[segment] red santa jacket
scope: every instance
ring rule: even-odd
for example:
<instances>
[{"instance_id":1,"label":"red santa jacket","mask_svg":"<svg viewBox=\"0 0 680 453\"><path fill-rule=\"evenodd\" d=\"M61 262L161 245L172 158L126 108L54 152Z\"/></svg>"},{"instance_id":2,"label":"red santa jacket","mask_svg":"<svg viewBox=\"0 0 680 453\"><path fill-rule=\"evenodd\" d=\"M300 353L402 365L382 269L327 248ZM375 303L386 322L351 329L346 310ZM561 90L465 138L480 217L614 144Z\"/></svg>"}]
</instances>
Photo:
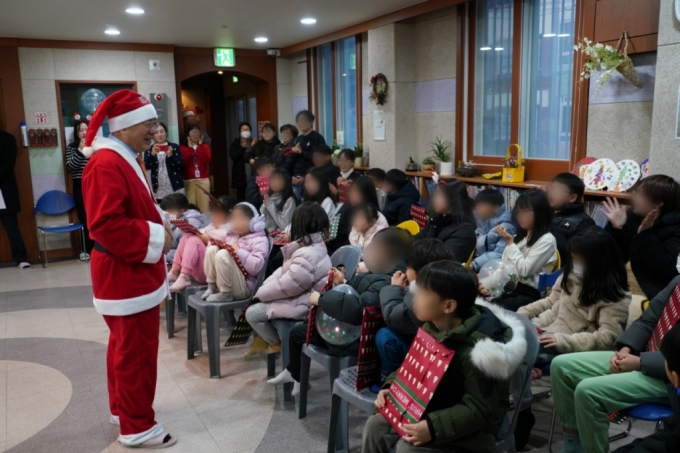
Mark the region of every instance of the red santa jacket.
<instances>
[{"instance_id":1,"label":"red santa jacket","mask_svg":"<svg viewBox=\"0 0 680 453\"><path fill-rule=\"evenodd\" d=\"M166 271L163 256L165 234L162 215L151 195L144 175L139 165L130 151L114 140L98 137L94 145L95 153L84 170L82 184L90 236L110 253L94 250L91 259L91 272L95 307L100 314L122 316L142 312L159 304L167 295Z\"/></svg>"}]
</instances>

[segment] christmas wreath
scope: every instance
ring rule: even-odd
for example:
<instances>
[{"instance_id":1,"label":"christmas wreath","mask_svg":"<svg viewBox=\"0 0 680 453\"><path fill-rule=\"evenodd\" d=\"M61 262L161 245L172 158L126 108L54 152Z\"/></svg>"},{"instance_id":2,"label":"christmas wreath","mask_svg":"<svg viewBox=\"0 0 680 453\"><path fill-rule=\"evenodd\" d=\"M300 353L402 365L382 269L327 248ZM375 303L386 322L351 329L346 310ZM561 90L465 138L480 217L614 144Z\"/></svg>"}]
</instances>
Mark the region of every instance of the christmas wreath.
<instances>
[{"instance_id":1,"label":"christmas wreath","mask_svg":"<svg viewBox=\"0 0 680 453\"><path fill-rule=\"evenodd\" d=\"M375 101L379 105L384 105L386 101L388 89L388 82L386 77L383 73L379 73L371 78L370 83L372 88L372 92L368 99Z\"/></svg>"}]
</instances>

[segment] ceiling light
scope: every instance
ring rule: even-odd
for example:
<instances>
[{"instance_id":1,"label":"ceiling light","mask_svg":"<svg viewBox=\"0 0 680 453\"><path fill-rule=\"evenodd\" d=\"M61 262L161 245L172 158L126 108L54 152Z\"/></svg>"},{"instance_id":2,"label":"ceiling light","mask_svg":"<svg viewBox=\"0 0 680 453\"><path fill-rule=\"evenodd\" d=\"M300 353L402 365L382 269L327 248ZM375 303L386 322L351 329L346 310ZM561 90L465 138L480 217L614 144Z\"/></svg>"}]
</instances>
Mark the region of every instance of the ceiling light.
<instances>
[{"instance_id":1,"label":"ceiling light","mask_svg":"<svg viewBox=\"0 0 680 453\"><path fill-rule=\"evenodd\" d=\"M487 51L493 49L490 47L481 47L480 50L483 51Z\"/></svg>"},{"instance_id":2,"label":"ceiling light","mask_svg":"<svg viewBox=\"0 0 680 453\"><path fill-rule=\"evenodd\" d=\"M564 34L559 34L556 36L561 37L568 37L571 35L567 33L562 33Z\"/></svg>"},{"instance_id":3,"label":"ceiling light","mask_svg":"<svg viewBox=\"0 0 680 453\"><path fill-rule=\"evenodd\" d=\"M302 24L308 25L312 25L316 23L317 21L316 19L312 18L303 18L301 21Z\"/></svg>"},{"instance_id":4,"label":"ceiling light","mask_svg":"<svg viewBox=\"0 0 680 453\"><path fill-rule=\"evenodd\" d=\"M254 40L259 43L264 43L268 42L268 38L264 37L256 37Z\"/></svg>"},{"instance_id":5,"label":"ceiling light","mask_svg":"<svg viewBox=\"0 0 680 453\"><path fill-rule=\"evenodd\" d=\"M556 34L552 33L547 33L549 34L545 34L542 36L548 38L557 36Z\"/></svg>"},{"instance_id":6,"label":"ceiling light","mask_svg":"<svg viewBox=\"0 0 680 453\"><path fill-rule=\"evenodd\" d=\"M125 9L126 13L134 15L140 15L145 13L144 9L137 7L131 7L129 8Z\"/></svg>"},{"instance_id":7,"label":"ceiling light","mask_svg":"<svg viewBox=\"0 0 680 453\"><path fill-rule=\"evenodd\" d=\"M114 28L110 28L105 30L105 34L110 35L119 35L120 33L120 31Z\"/></svg>"},{"instance_id":8,"label":"ceiling light","mask_svg":"<svg viewBox=\"0 0 680 453\"><path fill-rule=\"evenodd\" d=\"M223 71L218 71L217 73L220 75L224 74L223 73Z\"/></svg>"},{"instance_id":9,"label":"ceiling light","mask_svg":"<svg viewBox=\"0 0 680 453\"><path fill-rule=\"evenodd\" d=\"M496 51L501 51L505 49L501 47L497 47L493 49Z\"/></svg>"}]
</instances>

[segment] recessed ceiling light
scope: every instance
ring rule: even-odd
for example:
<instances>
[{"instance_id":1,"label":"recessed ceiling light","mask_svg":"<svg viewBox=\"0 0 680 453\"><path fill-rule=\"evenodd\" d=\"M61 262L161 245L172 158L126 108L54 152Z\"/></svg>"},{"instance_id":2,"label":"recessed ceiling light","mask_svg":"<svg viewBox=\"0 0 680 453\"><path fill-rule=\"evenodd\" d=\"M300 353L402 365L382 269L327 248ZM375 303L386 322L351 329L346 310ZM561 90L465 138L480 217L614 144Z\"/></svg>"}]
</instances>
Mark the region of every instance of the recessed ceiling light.
<instances>
[{"instance_id":1,"label":"recessed ceiling light","mask_svg":"<svg viewBox=\"0 0 680 453\"><path fill-rule=\"evenodd\" d=\"M302 20L301 18L301 23L307 25L311 25L316 23L317 21L316 19L312 18L303 18Z\"/></svg>"},{"instance_id":2,"label":"recessed ceiling light","mask_svg":"<svg viewBox=\"0 0 680 453\"><path fill-rule=\"evenodd\" d=\"M134 15L140 15L145 13L144 9L137 7L131 7L129 8L125 9L126 13Z\"/></svg>"},{"instance_id":3,"label":"recessed ceiling light","mask_svg":"<svg viewBox=\"0 0 680 453\"><path fill-rule=\"evenodd\" d=\"M120 31L114 28L110 28L105 30L105 34L110 35L119 35L120 33Z\"/></svg>"},{"instance_id":4,"label":"recessed ceiling light","mask_svg":"<svg viewBox=\"0 0 680 453\"><path fill-rule=\"evenodd\" d=\"M561 37L568 37L571 35L567 33L563 33L565 34L559 34L556 36Z\"/></svg>"},{"instance_id":5,"label":"recessed ceiling light","mask_svg":"<svg viewBox=\"0 0 680 453\"><path fill-rule=\"evenodd\" d=\"M217 73L220 75L224 74L223 73L223 71L218 71Z\"/></svg>"},{"instance_id":6,"label":"recessed ceiling light","mask_svg":"<svg viewBox=\"0 0 680 453\"><path fill-rule=\"evenodd\" d=\"M496 51L501 51L505 49L501 47L497 47L493 49Z\"/></svg>"},{"instance_id":7,"label":"recessed ceiling light","mask_svg":"<svg viewBox=\"0 0 680 453\"><path fill-rule=\"evenodd\" d=\"M493 49L490 47L481 47L480 50L483 51L487 51Z\"/></svg>"},{"instance_id":8,"label":"recessed ceiling light","mask_svg":"<svg viewBox=\"0 0 680 453\"><path fill-rule=\"evenodd\" d=\"M549 34L545 34L542 36L548 38L557 36L556 34L552 33L547 33Z\"/></svg>"},{"instance_id":9,"label":"recessed ceiling light","mask_svg":"<svg viewBox=\"0 0 680 453\"><path fill-rule=\"evenodd\" d=\"M256 37L254 40L259 43L264 43L268 42L268 38L264 37Z\"/></svg>"}]
</instances>

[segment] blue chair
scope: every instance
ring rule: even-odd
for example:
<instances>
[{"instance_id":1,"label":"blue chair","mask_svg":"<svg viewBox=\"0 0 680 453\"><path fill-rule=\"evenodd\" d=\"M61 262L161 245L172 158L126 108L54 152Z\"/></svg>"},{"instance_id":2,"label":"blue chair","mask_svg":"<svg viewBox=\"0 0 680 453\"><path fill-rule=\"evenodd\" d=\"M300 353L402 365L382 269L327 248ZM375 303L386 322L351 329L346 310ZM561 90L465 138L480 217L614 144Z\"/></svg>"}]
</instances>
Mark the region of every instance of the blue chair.
<instances>
[{"instance_id":1,"label":"blue chair","mask_svg":"<svg viewBox=\"0 0 680 453\"><path fill-rule=\"evenodd\" d=\"M614 435L609 438L610 442L622 439L628 436L632 428L632 423L633 419L653 422L656 422L655 431L656 432L661 428L663 421L673 416L673 411L671 407L666 405L646 404L642 404L622 411L623 414L627 415L629 419L628 426L624 432Z\"/></svg>"},{"instance_id":2,"label":"blue chair","mask_svg":"<svg viewBox=\"0 0 680 453\"><path fill-rule=\"evenodd\" d=\"M540 273L538 282L538 286L537 288L540 293L547 291L553 287L558 279L562 273L562 269L561 268L556 271L552 273Z\"/></svg>"},{"instance_id":3,"label":"blue chair","mask_svg":"<svg viewBox=\"0 0 680 453\"><path fill-rule=\"evenodd\" d=\"M45 192L38 200L34 208L34 215L41 213L45 215L59 215L67 213L76 206L74 200L69 194L62 191L56 190ZM84 254L84 226L80 223L73 223L62 225L40 226L36 227L41 231L44 257L44 261L40 260L43 268L47 267L48 260L47 253L46 234L53 234L68 233L80 230L81 240L81 249Z\"/></svg>"}]
</instances>

